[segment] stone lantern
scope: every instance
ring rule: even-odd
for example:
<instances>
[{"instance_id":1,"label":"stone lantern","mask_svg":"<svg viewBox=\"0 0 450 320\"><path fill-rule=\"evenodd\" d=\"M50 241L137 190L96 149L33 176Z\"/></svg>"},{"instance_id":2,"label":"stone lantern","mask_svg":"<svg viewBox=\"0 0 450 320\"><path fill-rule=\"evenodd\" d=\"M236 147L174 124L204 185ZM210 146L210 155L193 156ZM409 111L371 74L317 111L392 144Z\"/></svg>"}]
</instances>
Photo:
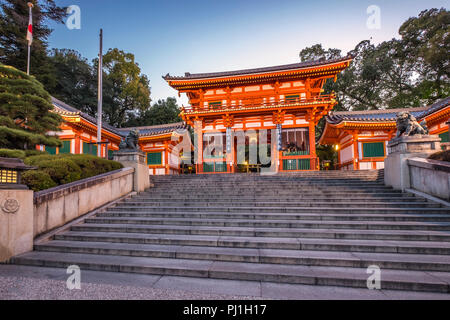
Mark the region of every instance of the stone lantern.
<instances>
[{"instance_id":1,"label":"stone lantern","mask_svg":"<svg viewBox=\"0 0 450 320\"><path fill-rule=\"evenodd\" d=\"M35 169L36 168L25 165L21 159L15 158L4 158L0 157L0 189L7 189L26 190L29 188L21 183L21 177L23 172L29 170Z\"/></svg>"}]
</instances>

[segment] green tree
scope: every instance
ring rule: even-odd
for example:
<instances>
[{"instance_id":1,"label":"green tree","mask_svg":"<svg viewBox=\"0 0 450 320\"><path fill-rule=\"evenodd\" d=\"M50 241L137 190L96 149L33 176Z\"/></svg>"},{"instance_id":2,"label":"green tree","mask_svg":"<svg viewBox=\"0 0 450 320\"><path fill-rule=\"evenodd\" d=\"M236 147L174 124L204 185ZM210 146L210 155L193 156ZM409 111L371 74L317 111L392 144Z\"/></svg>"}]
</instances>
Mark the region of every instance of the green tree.
<instances>
[{"instance_id":1,"label":"green tree","mask_svg":"<svg viewBox=\"0 0 450 320\"><path fill-rule=\"evenodd\" d=\"M52 132L59 131L59 126L62 120L59 115L51 112L53 108L50 95L44 89L43 85L37 81L34 77L28 76L23 72L11 67L0 64L0 148L17 149L32 149L38 144L42 144L50 146L58 146L61 144L58 138L48 136L47 132Z\"/></svg>"},{"instance_id":2,"label":"green tree","mask_svg":"<svg viewBox=\"0 0 450 320\"><path fill-rule=\"evenodd\" d=\"M53 89L49 91L53 96L93 116L96 116L97 110L97 73L89 62L76 51L67 49L53 49L52 53L50 57L50 61L55 70L56 84Z\"/></svg>"},{"instance_id":3,"label":"green tree","mask_svg":"<svg viewBox=\"0 0 450 320\"><path fill-rule=\"evenodd\" d=\"M28 24L29 12L27 2L31 2L34 4L33 13L33 40L31 50L31 73L36 76L37 80L44 84L45 88L48 89L55 87L55 81L54 70L49 62L47 54L48 42L48 38L52 31L48 26L48 21L53 21L62 23L66 13L65 9L56 5L54 0L0 0L0 62L6 65L12 66L22 71L26 71L27 61L27 51L28 43L26 39L26 32Z\"/></svg>"},{"instance_id":4,"label":"green tree","mask_svg":"<svg viewBox=\"0 0 450 320\"><path fill-rule=\"evenodd\" d=\"M150 85L148 77L141 73L141 69L135 61L134 55L117 49L110 49L103 57L104 67L103 65L104 75L104 104L103 108L105 120L111 124L120 127L126 122L130 114L137 111L144 112L150 108L151 99L150 98ZM98 66L98 58L94 62L94 66Z\"/></svg>"},{"instance_id":5,"label":"green tree","mask_svg":"<svg viewBox=\"0 0 450 320\"><path fill-rule=\"evenodd\" d=\"M301 62L313 61L320 60L327 60L336 59L341 57L341 50L333 48L332 48L325 50L322 46L321 44L317 44L310 47L308 47L302 50L299 55Z\"/></svg>"},{"instance_id":6,"label":"green tree","mask_svg":"<svg viewBox=\"0 0 450 320\"><path fill-rule=\"evenodd\" d=\"M413 17L407 20L400 28L399 33L402 38L402 47L406 60L413 66L414 70L418 75L417 84L417 94L428 103L432 103L438 99L444 98L450 95L450 86L449 82L450 74L450 61L449 57L450 47L450 11L443 8L440 9L435 8L422 11L417 17Z\"/></svg>"},{"instance_id":7,"label":"green tree","mask_svg":"<svg viewBox=\"0 0 450 320\"><path fill-rule=\"evenodd\" d=\"M165 99L159 100L155 103L147 110L143 112L135 114L130 114L130 118L124 125L125 127L148 126L179 122L182 121L179 115L181 111L179 107L175 98L171 97Z\"/></svg>"},{"instance_id":8,"label":"green tree","mask_svg":"<svg viewBox=\"0 0 450 320\"><path fill-rule=\"evenodd\" d=\"M450 48L450 15L448 10L442 9L430 9L420 13L418 17L410 18L399 29L400 39L394 39L375 45L368 40L361 41L350 53L355 56L351 65L338 76L337 82L327 81L324 87L326 93L336 91L338 103L334 111L351 110L371 110L406 107L414 107L426 104L431 104L450 95L449 75L450 71L450 62L448 55ZM324 50L320 44L302 50L299 55L302 61L338 58L341 54L338 49Z\"/></svg>"}]
</instances>

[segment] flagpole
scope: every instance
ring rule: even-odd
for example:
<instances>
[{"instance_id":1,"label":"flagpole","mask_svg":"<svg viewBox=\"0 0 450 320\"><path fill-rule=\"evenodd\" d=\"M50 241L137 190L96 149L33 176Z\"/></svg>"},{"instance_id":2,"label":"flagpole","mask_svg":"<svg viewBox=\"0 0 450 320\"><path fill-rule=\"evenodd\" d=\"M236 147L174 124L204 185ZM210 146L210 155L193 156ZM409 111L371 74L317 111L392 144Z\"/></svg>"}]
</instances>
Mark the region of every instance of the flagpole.
<instances>
[{"instance_id":1,"label":"flagpole","mask_svg":"<svg viewBox=\"0 0 450 320\"><path fill-rule=\"evenodd\" d=\"M100 29L100 48L99 52L98 75L98 100L97 123L97 153L98 157L101 157L101 148L103 147L101 135L102 127L102 72L103 68L102 70L103 59L102 55L103 41L103 31L104 30Z\"/></svg>"},{"instance_id":2,"label":"flagpole","mask_svg":"<svg viewBox=\"0 0 450 320\"><path fill-rule=\"evenodd\" d=\"M31 42L29 38L28 43L28 49L27 66L27 75L31 74L30 73L30 64L31 46ZM33 4L30 2L27 3L27 4L29 8L29 18L31 22L32 12Z\"/></svg>"}]
</instances>

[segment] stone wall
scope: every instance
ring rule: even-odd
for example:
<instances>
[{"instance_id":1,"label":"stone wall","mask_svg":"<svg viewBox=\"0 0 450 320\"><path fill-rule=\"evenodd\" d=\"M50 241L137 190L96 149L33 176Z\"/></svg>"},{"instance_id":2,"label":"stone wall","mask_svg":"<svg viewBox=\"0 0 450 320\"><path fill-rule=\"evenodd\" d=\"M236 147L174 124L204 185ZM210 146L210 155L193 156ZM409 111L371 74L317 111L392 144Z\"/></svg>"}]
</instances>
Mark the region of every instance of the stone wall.
<instances>
[{"instance_id":1,"label":"stone wall","mask_svg":"<svg viewBox=\"0 0 450 320\"><path fill-rule=\"evenodd\" d=\"M411 188L450 202L450 163L441 161L437 161L420 158L412 158L408 160Z\"/></svg>"},{"instance_id":2,"label":"stone wall","mask_svg":"<svg viewBox=\"0 0 450 320\"><path fill-rule=\"evenodd\" d=\"M33 191L27 190L16 190L0 189L0 263L7 261L10 257L30 251L33 249L33 222L30 216L33 211Z\"/></svg>"},{"instance_id":3,"label":"stone wall","mask_svg":"<svg viewBox=\"0 0 450 320\"><path fill-rule=\"evenodd\" d=\"M79 181L54 188L35 193L34 200L34 222L33 233L34 237L42 234L62 226L71 221L105 204L123 196L133 191L133 180L134 168L125 168L119 170Z\"/></svg>"}]
</instances>

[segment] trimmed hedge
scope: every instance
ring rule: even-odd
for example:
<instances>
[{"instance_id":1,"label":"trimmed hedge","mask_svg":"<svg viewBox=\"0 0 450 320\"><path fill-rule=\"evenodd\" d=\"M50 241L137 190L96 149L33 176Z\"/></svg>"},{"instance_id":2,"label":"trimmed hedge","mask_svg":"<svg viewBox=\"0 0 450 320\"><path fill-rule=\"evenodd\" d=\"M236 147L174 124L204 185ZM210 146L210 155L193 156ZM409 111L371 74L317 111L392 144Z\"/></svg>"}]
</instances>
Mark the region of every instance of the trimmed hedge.
<instances>
[{"instance_id":1,"label":"trimmed hedge","mask_svg":"<svg viewBox=\"0 0 450 320\"><path fill-rule=\"evenodd\" d=\"M22 182L35 191L39 191L91 177L117 170L123 168L122 164L114 161L107 160L90 155L77 155L67 154L51 155L47 153L33 150L26 151L18 150L10 150L0 149L0 157L11 157L24 159L24 164L35 167L38 169L25 172L22 177Z\"/></svg>"},{"instance_id":2,"label":"trimmed hedge","mask_svg":"<svg viewBox=\"0 0 450 320\"><path fill-rule=\"evenodd\" d=\"M54 181L52 179L48 173L41 170L33 170L25 172L22 176L22 182L28 186L31 189L37 192L38 191L49 189L58 186L58 184Z\"/></svg>"},{"instance_id":3,"label":"trimmed hedge","mask_svg":"<svg viewBox=\"0 0 450 320\"><path fill-rule=\"evenodd\" d=\"M429 157L429 159L434 160L450 162L450 150L446 150L446 151L439 152L434 154Z\"/></svg>"},{"instance_id":4,"label":"trimmed hedge","mask_svg":"<svg viewBox=\"0 0 450 320\"><path fill-rule=\"evenodd\" d=\"M81 179L81 173L82 175L81 169L77 164L70 160L66 159L54 159L50 160L46 160L39 163L39 169L47 173L51 178L54 181L59 185L70 183Z\"/></svg>"}]
</instances>

